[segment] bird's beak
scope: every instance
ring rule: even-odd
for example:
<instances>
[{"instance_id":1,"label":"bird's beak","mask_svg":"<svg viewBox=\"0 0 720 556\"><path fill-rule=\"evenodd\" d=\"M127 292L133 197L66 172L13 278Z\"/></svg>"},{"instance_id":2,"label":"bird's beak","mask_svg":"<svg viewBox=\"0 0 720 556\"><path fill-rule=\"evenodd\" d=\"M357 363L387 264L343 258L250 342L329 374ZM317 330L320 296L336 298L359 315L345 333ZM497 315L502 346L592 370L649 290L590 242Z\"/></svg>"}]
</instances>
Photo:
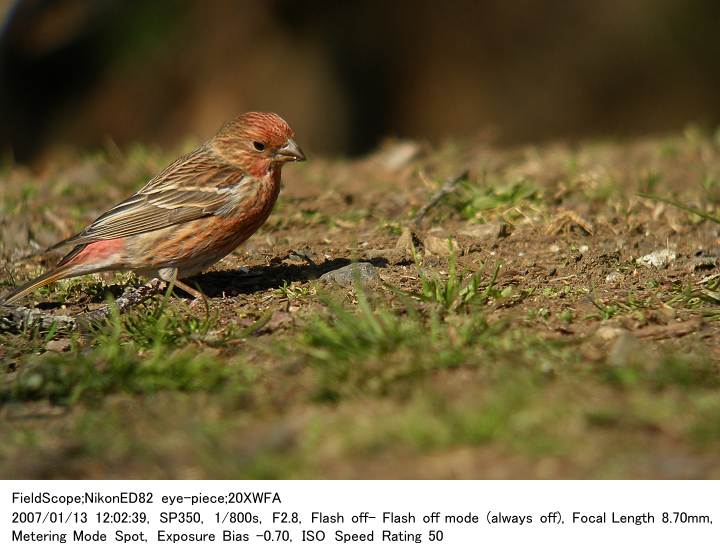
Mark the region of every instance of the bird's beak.
<instances>
[{"instance_id":1,"label":"bird's beak","mask_svg":"<svg viewBox=\"0 0 720 556\"><path fill-rule=\"evenodd\" d=\"M288 141L279 149L276 152L275 158L282 161L305 161L306 157L301 149L293 139L288 139Z\"/></svg>"}]
</instances>

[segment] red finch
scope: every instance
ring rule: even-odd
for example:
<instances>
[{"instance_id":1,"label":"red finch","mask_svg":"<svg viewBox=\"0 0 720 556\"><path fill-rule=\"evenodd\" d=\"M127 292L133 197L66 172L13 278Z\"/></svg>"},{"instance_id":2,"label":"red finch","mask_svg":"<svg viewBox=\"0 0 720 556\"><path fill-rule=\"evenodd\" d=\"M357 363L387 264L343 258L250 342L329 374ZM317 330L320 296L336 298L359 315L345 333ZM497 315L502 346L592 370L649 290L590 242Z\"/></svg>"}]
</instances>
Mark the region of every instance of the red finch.
<instances>
[{"instance_id":1,"label":"red finch","mask_svg":"<svg viewBox=\"0 0 720 556\"><path fill-rule=\"evenodd\" d=\"M178 159L136 193L103 214L80 233L49 248L74 247L55 268L9 294L4 301L14 302L36 288L62 279L110 270L132 270L142 275L162 278L199 298L200 293L177 279L198 274L227 255L256 232L270 214L279 193L282 166L287 162L306 160L303 152L294 140L294 132L280 116L271 113L249 112L225 124L213 138L192 152Z\"/></svg>"}]
</instances>

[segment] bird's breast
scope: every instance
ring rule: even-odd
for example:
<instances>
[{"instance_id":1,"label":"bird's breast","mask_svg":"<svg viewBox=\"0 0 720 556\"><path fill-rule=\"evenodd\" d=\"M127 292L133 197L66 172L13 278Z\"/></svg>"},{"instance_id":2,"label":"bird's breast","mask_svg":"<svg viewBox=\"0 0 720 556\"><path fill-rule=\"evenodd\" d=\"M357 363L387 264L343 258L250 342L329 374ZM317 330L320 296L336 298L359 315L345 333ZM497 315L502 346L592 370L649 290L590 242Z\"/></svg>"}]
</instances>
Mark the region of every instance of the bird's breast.
<instances>
[{"instance_id":1,"label":"bird's breast","mask_svg":"<svg viewBox=\"0 0 720 556\"><path fill-rule=\"evenodd\" d=\"M279 178L276 183L261 183L251 192L239 199L236 205L227 211L138 236L134 243L136 252L146 259L142 265L149 267L170 266L181 264L189 264L195 261L216 261L228 254L254 234L267 219L277 199L279 191Z\"/></svg>"},{"instance_id":2,"label":"bird's breast","mask_svg":"<svg viewBox=\"0 0 720 556\"><path fill-rule=\"evenodd\" d=\"M224 224L218 221L218 225L231 229L235 228L239 231L248 229L252 229L251 234L255 231L266 221L272 210L279 194L280 186L280 176L278 171L277 175L268 176L269 179L260 180L243 195L239 197L236 205L227 215L227 220Z\"/></svg>"}]
</instances>

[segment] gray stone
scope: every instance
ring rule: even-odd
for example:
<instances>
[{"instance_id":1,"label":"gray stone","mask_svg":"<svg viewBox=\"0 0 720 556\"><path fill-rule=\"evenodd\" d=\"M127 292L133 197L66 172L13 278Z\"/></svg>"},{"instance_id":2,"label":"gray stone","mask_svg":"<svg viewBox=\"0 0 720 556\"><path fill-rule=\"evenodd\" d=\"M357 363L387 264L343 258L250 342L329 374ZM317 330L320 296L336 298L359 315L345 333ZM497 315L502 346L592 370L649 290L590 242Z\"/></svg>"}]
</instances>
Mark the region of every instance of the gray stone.
<instances>
[{"instance_id":1,"label":"gray stone","mask_svg":"<svg viewBox=\"0 0 720 556\"><path fill-rule=\"evenodd\" d=\"M663 248L652 252L636 259L636 262L640 265L649 268L664 268L667 266L677 258L677 252L671 249Z\"/></svg>"},{"instance_id":2,"label":"gray stone","mask_svg":"<svg viewBox=\"0 0 720 556\"><path fill-rule=\"evenodd\" d=\"M320 276L320 281L327 283L333 283L342 286L349 286L354 285L357 280L361 285L365 285L379 281L379 275L377 270L371 263L365 262L358 263L354 263L326 273Z\"/></svg>"}]
</instances>

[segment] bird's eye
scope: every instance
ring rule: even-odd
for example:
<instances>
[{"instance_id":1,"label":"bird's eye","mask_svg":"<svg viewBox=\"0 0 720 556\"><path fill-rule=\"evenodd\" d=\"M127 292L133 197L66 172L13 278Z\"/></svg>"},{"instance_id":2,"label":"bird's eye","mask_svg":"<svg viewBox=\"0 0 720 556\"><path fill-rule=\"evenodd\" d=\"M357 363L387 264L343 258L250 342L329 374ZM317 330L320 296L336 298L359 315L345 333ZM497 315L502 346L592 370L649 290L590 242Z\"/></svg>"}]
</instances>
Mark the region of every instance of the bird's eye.
<instances>
[{"instance_id":1,"label":"bird's eye","mask_svg":"<svg viewBox=\"0 0 720 556\"><path fill-rule=\"evenodd\" d=\"M256 151L260 152L264 151L265 147L265 144L261 142L257 141L253 141L253 147L254 147Z\"/></svg>"}]
</instances>

